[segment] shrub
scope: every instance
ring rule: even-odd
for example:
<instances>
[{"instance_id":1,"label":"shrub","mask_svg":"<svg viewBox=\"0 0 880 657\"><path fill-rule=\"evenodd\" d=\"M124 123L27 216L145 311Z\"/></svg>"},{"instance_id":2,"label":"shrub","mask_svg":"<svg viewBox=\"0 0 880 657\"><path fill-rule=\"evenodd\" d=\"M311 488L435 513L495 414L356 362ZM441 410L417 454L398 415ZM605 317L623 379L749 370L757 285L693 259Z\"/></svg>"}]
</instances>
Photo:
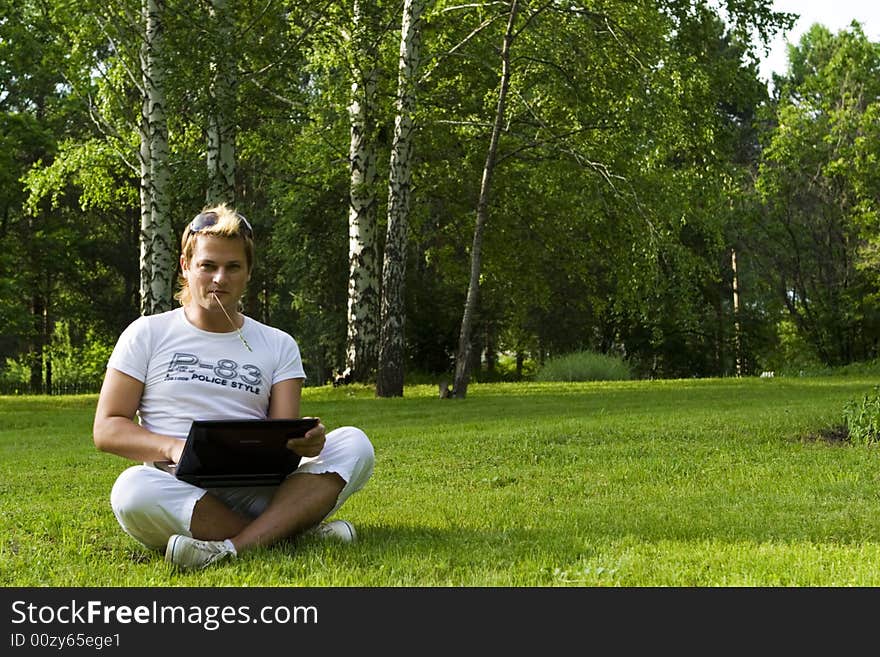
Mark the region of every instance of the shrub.
<instances>
[{"instance_id":1,"label":"shrub","mask_svg":"<svg viewBox=\"0 0 880 657\"><path fill-rule=\"evenodd\" d=\"M880 437L880 386L874 386L872 391L865 394L861 400L854 400L847 403L844 408L844 418L851 441L855 444L869 444L876 443Z\"/></svg>"},{"instance_id":2,"label":"shrub","mask_svg":"<svg viewBox=\"0 0 880 657\"><path fill-rule=\"evenodd\" d=\"M786 317L779 321L776 328L777 332L778 342L770 353L760 355L760 369L771 370L782 376L815 375L821 375L824 366L815 349L798 331L793 321Z\"/></svg>"},{"instance_id":3,"label":"shrub","mask_svg":"<svg viewBox=\"0 0 880 657\"><path fill-rule=\"evenodd\" d=\"M91 330L86 333L84 345L72 345L68 323L60 320L56 325L50 344L44 352L42 365L43 379L38 389L32 389L30 380L31 372L27 353L14 360L8 357L4 366L0 366L0 394L35 394L41 392L56 394L84 392L97 392L100 388L106 365L114 345L97 337ZM47 389L46 368L51 361L52 371L52 383L51 390Z\"/></svg>"},{"instance_id":4,"label":"shrub","mask_svg":"<svg viewBox=\"0 0 880 657\"><path fill-rule=\"evenodd\" d=\"M568 382L581 381L628 380L632 378L632 371L629 364L622 357L603 354L587 350L549 359L540 367L535 376L535 381L563 381Z\"/></svg>"}]
</instances>

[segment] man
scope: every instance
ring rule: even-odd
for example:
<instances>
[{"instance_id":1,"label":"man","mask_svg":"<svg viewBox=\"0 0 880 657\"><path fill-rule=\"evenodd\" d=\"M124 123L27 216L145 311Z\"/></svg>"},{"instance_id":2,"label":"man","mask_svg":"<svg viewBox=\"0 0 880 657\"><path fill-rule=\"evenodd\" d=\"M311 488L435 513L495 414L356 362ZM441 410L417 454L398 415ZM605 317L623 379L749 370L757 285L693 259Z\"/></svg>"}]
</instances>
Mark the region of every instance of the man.
<instances>
[{"instance_id":1,"label":"man","mask_svg":"<svg viewBox=\"0 0 880 657\"><path fill-rule=\"evenodd\" d=\"M185 229L181 241L179 307L166 313L138 318L122 333L109 360L94 419L93 438L97 448L144 464L130 467L119 476L111 491L111 507L123 530L148 547L165 550L165 559L182 568L201 568L254 547L269 544L307 532L351 542L356 535L352 524L342 519L325 522L351 494L363 488L373 471L374 451L368 437L356 427L342 427L326 433L321 420L301 438L288 441L288 448L302 457L299 467L279 486L203 489L177 479L156 464L163 461L178 463L192 419L269 418L299 418L301 393L305 375L297 342L286 333L253 320L237 311L254 265L253 230L245 218L224 205L203 210Z\"/></svg>"}]
</instances>

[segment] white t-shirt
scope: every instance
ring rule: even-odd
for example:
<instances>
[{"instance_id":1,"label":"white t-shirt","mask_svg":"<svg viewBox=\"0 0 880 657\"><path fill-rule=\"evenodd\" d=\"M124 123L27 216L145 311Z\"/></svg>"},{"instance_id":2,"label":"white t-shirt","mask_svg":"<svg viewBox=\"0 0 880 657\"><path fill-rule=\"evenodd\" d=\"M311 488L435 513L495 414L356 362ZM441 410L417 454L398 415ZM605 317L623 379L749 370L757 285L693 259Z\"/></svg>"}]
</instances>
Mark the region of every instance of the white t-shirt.
<instances>
[{"instance_id":1,"label":"white t-shirt","mask_svg":"<svg viewBox=\"0 0 880 657\"><path fill-rule=\"evenodd\" d=\"M261 419L267 417L271 386L279 381L305 377L298 345L288 333L245 317L241 331L253 351L248 350L236 332L218 333L201 330L188 321L181 306L171 311L138 318L129 325L120 336L108 362L108 367L116 369L144 383L144 390L138 411L140 424L153 432L185 438L194 419Z\"/></svg>"}]
</instances>

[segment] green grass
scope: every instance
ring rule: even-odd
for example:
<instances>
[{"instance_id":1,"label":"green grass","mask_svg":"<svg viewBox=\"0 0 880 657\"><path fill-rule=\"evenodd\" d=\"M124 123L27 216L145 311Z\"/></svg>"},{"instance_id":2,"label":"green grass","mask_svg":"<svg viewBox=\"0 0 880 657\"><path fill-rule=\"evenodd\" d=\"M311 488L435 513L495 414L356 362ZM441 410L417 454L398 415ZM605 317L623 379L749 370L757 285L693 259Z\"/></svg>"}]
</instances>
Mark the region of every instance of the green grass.
<instances>
[{"instance_id":1,"label":"green grass","mask_svg":"<svg viewBox=\"0 0 880 657\"><path fill-rule=\"evenodd\" d=\"M352 423L365 429L375 444L377 459L374 477L364 490L350 499L340 515L355 523L361 540L349 546L306 542L260 550L202 572L178 573L166 566L161 556L139 546L119 529L107 503L110 486L127 461L95 451L90 436L96 396L0 398L0 586L879 586L880 578L880 447L811 439L843 421L843 406L874 388L877 378L856 375L817 378L727 379L577 383L472 384L465 400L439 400L435 386L411 386L403 399L376 399L370 387L305 388L303 412L321 416L328 427Z\"/></svg>"}]
</instances>

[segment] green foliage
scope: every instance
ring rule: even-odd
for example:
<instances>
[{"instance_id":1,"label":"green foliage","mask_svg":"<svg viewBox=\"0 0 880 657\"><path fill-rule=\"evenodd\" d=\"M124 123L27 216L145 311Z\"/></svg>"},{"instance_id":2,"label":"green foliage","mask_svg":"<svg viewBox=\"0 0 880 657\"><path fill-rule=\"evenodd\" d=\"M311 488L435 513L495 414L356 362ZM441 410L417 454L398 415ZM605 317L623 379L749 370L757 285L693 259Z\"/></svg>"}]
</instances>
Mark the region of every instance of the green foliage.
<instances>
[{"instance_id":1,"label":"green foliage","mask_svg":"<svg viewBox=\"0 0 880 657\"><path fill-rule=\"evenodd\" d=\"M103 378L107 362L113 347L113 343L103 340L90 331L84 336L84 343L80 346L74 345L71 340L69 322L61 321L56 323L50 344L43 354L41 370L45 374L42 383L51 392L59 390L95 391L99 389ZM28 390L30 386L32 364L26 355L17 359L7 358L5 367L0 370L0 390L12 392ZM47 373L51 369L51 382L47 381Z\"/></svg>"},{"instance_id":2,"label":"green foliage","mask_svg":"<svg viewBox=\"0 0 880 657\"><path fill-rule=\"evenodd\" d=\"M791 317L793 325L820 361L831 366L875 357L880 334L878 298L875 293L880 282L874 256L878 223L878 178L876 174L880 143L876 138L880 91L880 49L855 25L834 35L822 25L814 25L790 52L790 75L777 80L779 95L774 118L778 128L767 132L756 186L764 209L756 219L758 232L752 236L750 254L764 265L765 278Z\"/></svg>"},{"instance_id":3,"label":"green foliage","mask_svg":"<svg viewBox=\"0 0 880 657\"><path fill-rule=\"evenodd\" d=\"M0 368L0 389L5 394L18 394L29 389L30 371L30 367L28 363L24 362L25 358L21 357L18 359L7 358L4 367Z\"/></svg>"},{"instance_id":4,"label":"green foliage","mask_svg":"<svg viewBox=\"0 0 880 657\"><path fill-rule=\"evenodd\" d=\"M499 355L495 368L497 381L517 381L533 379L538 367L537 362L531 358L527 358L522 354L519 355L506 352ZM477 373L478 380L483 381L490 382L489 378L483 374Z\"/></svg>"},{"instance_id":5,"label":"green foliage","mask_svg":"<svg viewBox=\"0 0 880 657\"><path fill-rule=\"evenodd\" d=\"M844 419L850 440L855 444L864 445L877 443L880 439L880 386L875 385L871 391L865 394L861 399L849 401L844 407Z\"/></svg>"},{"instance_id":6,"label":"green foliage","mask_svg":"<svg viewBox=\"0 0 880 657\"><path fill-rule=\"evenodd\" d=\"M85 336L82 346L72 345L68 322L60 321L56 325L46 357L52 361L53 376L62 385L77 386L99 385L104 376L106 365L113 348L113 344L101 340L89 331Z\"/></svg>"},{"instance_id":7,"label":"green foliage","mask_svg":"<svg viewBox=\"0 0 880 657\"><path fill-rule=\"evenodd\" d=\"M61 204L61 196L72 188L79 191L79 202L81 209L133 207L137 205L136 188L131 182L130 173L105 141L93 139L86 142L67 140L59 145L59 151L51 165L33 167L23 179L29 191L27 207L30 214L38 214L40 202L45 198L49 198L54 209Z\"/></svg>"},{"instance_id":8,"label":"green foliage","mask_svg":"<svg viewBox=\"0 0 880 657\"><path fill-rule=\"evenodd\" d=\"M549 359L540 367L535 375L535 380L545 382L555 381L560 382L607 381L615 381L628 380L632 378L631 368L623 358L615 355L598 353L591 351L581 351Z\"/></svg>"},{"instance_id":9,"label":"green foliage","mask_svg":"<svg viewBox=\"0 0 880 657\"><path fill-rule=\"evenodd\" d=\"M476 379L529 377L521 364L584 347L604 354L622 345L635 372L656 377L731 375L734 361L730 250L740 255L742 361L752 370L808 353L822 364L870 358L880 332L878 179L877 49L855 30L837 36L814 33L795 51L794 72L774 106L756 73L751 33L768 39L793 18L770 11L770 1L726 2L726 21L713 2L613 2L524 5L513 49L511 90L483 243L480 298L473 334L475 353L517 353L520 366L475 372ZM380 186L387 179L399 46L399 3L362 2L371 38L352 40L352 7L345 3L268 5L245 0L227 8L236 29L235 48L226 50L209 3L183 3L163 13L167 50L166 103L172 180L169 193L176 232L205 200L205 130L216 107L211 80L220 51L234 59L239 102L235 103L236 204L257 228L258 256L245 311L290 332L299 340L311 384L324 382L345 359L350 125L347 112L355 71L375 65L378 104L375 130ZM70 323L73 348L83 348L86 331L108 342L137 314L139 282L138 126L143 101L139 69L141 20L137 3L0 1L0 89L0 356L35 368L52 337L45 333L59 317ZM455 352L469 272L475 206L498 87L503 4L443 2L428 6L422 43L424 73L419 80L406 287L406 367L429 377L449 369ZM792 324L809 351L777 340L779 314L789 300L801 320ZM760 129L766 137L760 198L753 185ZM377 246L383 248L384 184L377 195ZM797 280L807 286L789 298L782 282ZM808 315L804 299L822 306Z\"/></svg>"},{"instance_id":10,"label":"green foliage","mask_svg":"<svg viewBox=\"0 0 880 657\"><path fill-rule=\"evenodd\" d=\"M783 375L796 375L801 372L812 371L822 367L822 363L815 350L814 346L797 330L795 325L789 317L783 317L777 323L777 342L762 364L761 370L772 370Z\"/></svg>"}]
</instances>

